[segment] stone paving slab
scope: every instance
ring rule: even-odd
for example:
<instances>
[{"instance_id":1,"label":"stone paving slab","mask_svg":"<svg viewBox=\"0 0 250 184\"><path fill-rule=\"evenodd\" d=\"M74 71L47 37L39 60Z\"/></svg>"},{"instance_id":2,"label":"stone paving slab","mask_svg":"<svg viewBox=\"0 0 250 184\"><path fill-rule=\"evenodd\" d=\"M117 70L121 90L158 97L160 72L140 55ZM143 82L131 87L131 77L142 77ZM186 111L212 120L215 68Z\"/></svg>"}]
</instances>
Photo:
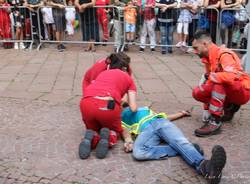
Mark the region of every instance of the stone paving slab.
<instances>
[{"instance_id":1,"label":"stone paving slab","mask_svg":"<svg viewBox=\"0 0 250 184\"><path fill-rule=\"evenodd\" d=\"M98 59L106 57L109 53L104 50L99 50L95 53L86 53L79 51L70 51L59 53L51 49L44 49L39 52L34 51L30 52L7 50L0 50L0 149L0 184L13 183L41 183L70 184L77 183L90 184L117 183L130 184L174 184L207 183L204 178L196 174L180 157L170 158L166 160L158 161L135 162L130 155L123 152L121 140L109 153L107 158L103 160L96 159L94 150L88 160L79 160L78 155L78 146L83 136L84 130L79 109L79 102L81 98L81 83L84 72ZM162 56L158 52L152 53L147 52L143 53L129 52L132 60L132 66L136 83L138 87L138 105L150 105L155 111L173 113L182 109L187 109L194 105L193 116L175 122L192 142L197 142L203 146L207 157L211 155L210 149L216 144L222 144L227 151L228 161L223 174L222 184L250 184L250 136L249 132L250 104L244 105L232 122L223 125L223 130L221 134L205 138L198 138L193 135L193 130L201 125L201 104L195 101L191 96L191 88L197 84L202 72L202 65L198 62L199 58L183 54Z\"/></svg>"}]
</instances>

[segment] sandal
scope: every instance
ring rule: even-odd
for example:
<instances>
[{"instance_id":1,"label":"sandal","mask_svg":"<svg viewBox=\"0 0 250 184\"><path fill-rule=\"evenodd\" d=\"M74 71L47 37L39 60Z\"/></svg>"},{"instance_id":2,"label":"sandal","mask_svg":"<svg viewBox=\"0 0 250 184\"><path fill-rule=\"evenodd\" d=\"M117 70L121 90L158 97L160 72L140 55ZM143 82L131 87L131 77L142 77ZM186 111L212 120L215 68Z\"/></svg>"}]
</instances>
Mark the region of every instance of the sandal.
<instances>
[{"instance_id":1,"label":"sandal","mask_svg":"<svg viewBox=\"0 0 250 184\"><path fill-rule=\"evenodd\" d=\"M91 50L91 47L89 47L83 50L86 52L87 52Z\"/></svg>"}]
</instances>

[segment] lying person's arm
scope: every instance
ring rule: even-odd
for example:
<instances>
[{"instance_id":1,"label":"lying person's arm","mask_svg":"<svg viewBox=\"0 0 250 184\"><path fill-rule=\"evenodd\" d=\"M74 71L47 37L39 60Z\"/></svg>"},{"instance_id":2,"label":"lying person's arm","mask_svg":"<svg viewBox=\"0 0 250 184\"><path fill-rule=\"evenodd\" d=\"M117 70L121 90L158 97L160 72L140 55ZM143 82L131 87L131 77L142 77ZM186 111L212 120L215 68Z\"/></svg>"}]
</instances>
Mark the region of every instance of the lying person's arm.
<instances>
[{"instance_id":1,"label":"lying person's arm","mask_svg":"<svg viewBox=\"0 0 250 184\"><path fill-rule=\"evenodd\" d=\"M122 135L124 142L124 151L127 152L127 153L132 151L133 149L133 142L132 137L128 129L127 128L123 128L123 132Z\"/></svg>"},{"instance_id":2,"label":"lying person's arm","mask_svg":"<svg viewBox=\"0 0 250 184\"><path fill-rule=\"evenodd\" d=\"M191 112L187 110L183 110L183 111L173 114L171 114L167 116L168 120L173 121L173 120L177 120L177 119L189 116L191 116Z\"/></svg>"}]
</instances>

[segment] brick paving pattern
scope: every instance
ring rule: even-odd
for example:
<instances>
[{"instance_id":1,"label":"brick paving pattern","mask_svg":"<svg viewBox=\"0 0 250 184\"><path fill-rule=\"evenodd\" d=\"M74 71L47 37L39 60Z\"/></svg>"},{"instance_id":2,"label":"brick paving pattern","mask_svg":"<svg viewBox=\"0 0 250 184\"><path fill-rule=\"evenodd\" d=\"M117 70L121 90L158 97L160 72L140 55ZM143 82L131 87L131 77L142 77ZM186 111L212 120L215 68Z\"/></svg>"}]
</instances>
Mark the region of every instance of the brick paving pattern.
<instances>
[{"instance_id":1,"label":"brick paving pattern","mask_svg":"<svg viewBox=\"0 0 250 184\"><path fill-rule=\"evenodd\" d=\"M86 160L80 160L78 156L78 146L83 136L84 129L79 110L79 101L81 97L81 85L82 77L87 68L93 64L96 60L107 56L108 52L99 50L95 53L85 53L79 50L60 53L50 49L44 49L39 52L35 51L24 51L0 50L0 165L0 184L27 183L50 183L59 184L64 183L74 184L78 183L87 184L119 183L130 184L186 184L207 183L205 179L200 176L179 157L170 158L162 161L135 162L130 155L123 152L121 142L110 151L106 159L101 160L95 159L95 152ZM132 59L132 66L135 80L138 87L138 104L143 105L151 105L154 110L171 113L194 106L193 117L182 119L175 122L192 142L197 142L203 146L206 156L210 158L213 145L220 144L224 146L227 151L228 160L221 183L226 184L250 184L250 123L249 104L243 106L232 122L223 125L223 132L218 135L205 138L198 138L193 135L193 130L201 125L201 104L194 101L191 96L192 87L196 85L202 73L202 67L197 57L179 53L169 56L163 56L157 52L153 54L148 52L141 54L134 52L129 53Z\"/></svg>"}]
</instances>

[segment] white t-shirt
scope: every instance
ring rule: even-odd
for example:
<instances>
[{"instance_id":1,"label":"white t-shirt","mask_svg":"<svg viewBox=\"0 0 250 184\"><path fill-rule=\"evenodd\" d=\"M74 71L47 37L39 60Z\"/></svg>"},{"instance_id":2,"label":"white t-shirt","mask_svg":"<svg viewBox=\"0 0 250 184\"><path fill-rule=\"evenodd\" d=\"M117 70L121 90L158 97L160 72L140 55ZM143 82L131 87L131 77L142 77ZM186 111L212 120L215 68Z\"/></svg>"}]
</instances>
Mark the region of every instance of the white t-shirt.
<instances>
[{"instance_id":1,"label":"white t-shirt","mask_svg":"<svg viewBox=\"0 0 250 184\"><path fill-rule=\"evenodd\" d=\"M65 16L67 21L71 21L76 19L75 18L76 11L74 7L68 7L66 8L66 12Z\"/></svg>"},{"instance_id":2,"label":"white t-shirt","mask_svg":"<svg viewBox=\"0 0 250 184\"><path fill-rule=\"evenodd\" d=\"M54 22L54 21L52 13L52 8L50 7L43 7L41 10L41 11L43 15L43 20L45 24L53 24Z\"/></svg>"}]
</instances>

